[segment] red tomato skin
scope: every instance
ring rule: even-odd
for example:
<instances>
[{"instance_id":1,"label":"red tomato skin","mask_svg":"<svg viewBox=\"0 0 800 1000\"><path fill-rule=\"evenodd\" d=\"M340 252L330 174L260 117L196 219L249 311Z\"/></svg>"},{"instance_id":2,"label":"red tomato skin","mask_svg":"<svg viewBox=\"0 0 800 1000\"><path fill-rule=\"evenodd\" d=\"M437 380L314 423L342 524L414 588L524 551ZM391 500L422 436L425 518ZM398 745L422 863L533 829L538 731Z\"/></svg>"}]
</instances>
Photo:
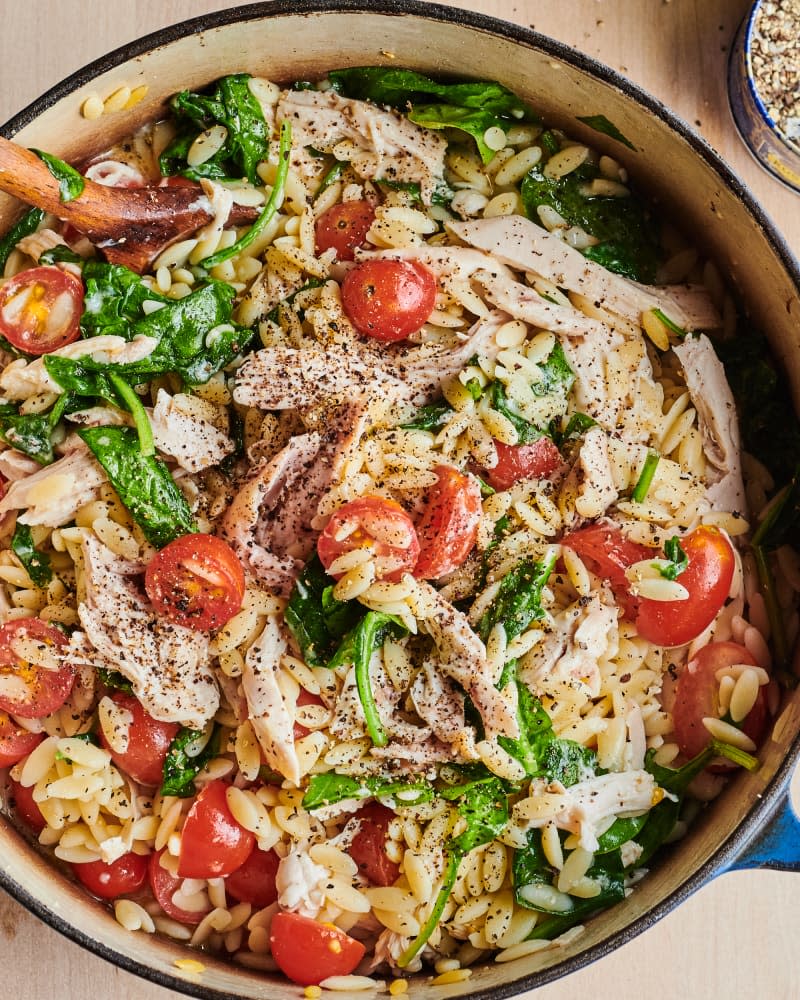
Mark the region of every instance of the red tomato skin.
<instances>
[{"instance_id":1,"label":"red tomato skin","mask_svg":"<svg viewBox=\"0 0 800 1000\"><path fill-rule=\"evenodd\" d=\"M379 803L372 803L361 808L354 816L361 821L360 828L348 849L348 853L372 884L378 886L392 886L400 876L400 866L391 860L386 853L386 844L388 837L388 827L394 816L392 811Z\"/></svg>"},{"instance_id":2,"label":"red tomato skin","mask_svg":"<svg viewBox=\"0 0 800 1000\"><path fill-rule=\"evenodd\" d=\"M201 790L187 815L182 832L178 869L179 875L184 878L209 878L230 875L246 861L255 846L255 837L238 823L229 810L226 799L227 784L219 779L210 782Z\"/></svg>"},{"instance_id":3,"label":"red tomato skin","mask_svg":"<svg viewBox=\"0 0 800 1000\"><path fill-rule=\"evenodd\" d=\"M19 660L11 648L11 641L23 633L27 638L60 648L68 643L68 639L59 629L35 618L26 618L8 622L0 628L0 685L4 675L14 674L24 680L28 690L24 698L20 700L7 694L0 695L0 709L20 718L41 718L51 714L63 705L71 692L75 679L75 669L73 665L65 663L56 670L48 670Z\"/></svg>"},{"instance_id":4,"label":"red tomato skin","mask_svg":"<svg viewBox=\"0 0 800 1000\"><path fill-rule=\"evenodd\" d=\"M16 348L30 355L43 355L65 346L77 340L80 332L79 325L83 307L83 286L81 281L73 275L55 266L40 266L20 272L5 283L0 290L0 333ZM57 330L46 329L46 320L55 301L64 295L69 308L63 310L63 319ZM29 303L14 319L5 311L11 300L30 287Z\"/></svg>"},{"instance_id":5,"label":"red tomato skin","mask_svg":"<svg viewBox=\"0 0 800 1000\"><path fill-rule=\"evenodd\" d=\"M312 705L324 705L323 700L317 695L313 694L302 688L301 689L296 704L297 706ZM305 737L310 731L306 727L302 726L299 722L295 722L293 732L295 741Z\"/></svg>"},{"instance_id":6,"label":"red tomato skin","mask_svg":"<svg viewBox=\"0 0 800 1000\"><path fill-rule=\"evenodd\" d=\"M475 477L461 472L449 466L442 465L433 469L438 480L429 493L424 511L417 525L417 531L420 541L420 554L413 575L419 579L437 579L451 572L463 563L475 544L482 510L480 487Z\"/></svg>"},{"instance_id":7,"label":"red tomato skin","mask_svg":"<svg viewBox=\"0 0 800 1000\"><path fill-rule=\"evenodd\" d=\"M543 436L529 444L513 445L506 445L496 440L494 442L498 457L497 466L486 470L486 476L490 485L496 490L501 491L506 490L522 479L527 478L546 479L560 466L562 460L560 452L550 438Z\"/></svg>"},{"instance_id":8,"label":"red tomato skin","mask_svg":"<svg viewBox=\"0 0 800 1000\"><path fill-rule=\"evenodd\" d=\"M326 571L336 558L354 549L371 545L377 558L390 559L397 565L379 574L379 578L392 582L399 582L404 573L412 571L417 563L420 551L419 539L412 520L399 503L382 497L366 496L350 501L334 512L318 539L317 552ZM343 538L337 537L348 523L357 526ZM337 580L341 574L334 574Z\"/></svg>"},{"instance_id":9,"label":"red tomato skin","mask_svg":"<svg viewBox=\"0 0 800 1000\"><path fill-rule=\"evenodd\" d=\"M322 214L315 222L315 236L316 250L318 255L331 248L335 248L338 261L353 261L356 249L363 246L368 232L375 218L374 206L367 200L356 200L336 204Z\"/></svg>"},{"instance_id":10,"label":"red tomato skin","mask_svg":"<svg viewBox=\"0 0 800 1000\"><path fill-rule=\"evenodd\" d=\"M160 865L160 859L164 851L154 852L149 856L148 871L149 883L154 896L164 912L171 918L188 925L194 925L199 924L210 909L196 912L188 911L177 906L172 901L172 897L181 885L182 879L173 877L169 872Z\"/></svg>"},{"instance_id":11,"label":"red tomato skin","mask_svg":"<svg viewBox=\"0 0 800 1000\"><path fill-rule=\"evenodd\" d=\"M159 551L148 564L145 575L145 590L157 614L177 624L200 631L205 631L222 627L240 610L245 589L245 578L241 562L227 542L216 536L200 533L194 533L179 537Z\"/></svg>"},{"instance_id":12,"label":"red tomato skin","mask_svg":"<svg viewBox=\"0 0 800 1000\"><path fill-rule=\"evenodd\" d=\"M148 874L148 857L129 852L110 864L100 861L81 863L73 863L71 867L78 880L94 895L104 899L113 899L136 892L144 883Z\"/></svg>"},{"instance_id":13,"label":"red tomato skin","mask_svg":"<svg viewBox=\"0 0 800 1000\"><path fill-rule=\"evenodd\" d=\"M653 549L627 540L616 526L599 523L579 529L564 536L562 544L574 550L592 571L608 582L625 619L634 620L639 600L631 595L625 569L632 564L648 557L655 558L657 554Z\"/></svg>"},{"instance_id":14,"label":"red tomato skin","mask_svg":"<svg viewBox=\"0 0 800 1000\"><path fill-rule=\"evenodd\" d=\"M700 649L691 661L687 664L678 678L672 712L675 735L682 752L689 758L694 757L706 747L711 737L702 721L704 717L720 717L718 697L719 685L715 676L718 670L737 664L757 665L756 660L745 647L731 641L711 642ZM757 744L761 743L769 717L766 703L766 688L762 687L755 705L743 722L741 729Z\"/></svg>"},{"instance_id":15,"label":"red tomato skin","mask_svg":"<svg viewBox=\"0 0 800 1000\"><path fill-rule=\"evenodd\" d=\"M701 634L714 619L726 600L732 583L735 566L734 552L725 535L715 527L702 525L680 541L689 559L688 565L677 579L690 593L686 601L656 601L639 598L636 622L639 635L651 642L666 647L674 647L686 644Z\"/></svg>"},{"instance_id":16,"label":"red tomato skin","mask_svg":"<svg viewBox=\"0 0 800 1000\"><path fill-rule=\"evenodd\" d=\"M247 902L259 908L269 906L277 900L278 894L275 881L280 859L274 850L265 851L256 847L244 863L225 879L226 892L238 902Z\"/></svg>"},{"instance_id":17,"label":"red tomato skin","mask_svg":"<svg viewBox=\"0 0 800 1000\"><path fill-rule=\"evenodd\" d=\"M358 331L382 342L402 341L422 327L435 307L436 281L432 273L422 265L415 262L382 258L373 258L361 262L349 271L342 285L342 300L345 313Z\"/></svg>"},{"instance_id":18,"label":"red tomato skin","mask_svg":"<svg viewBox=\"0 0 800 1000\"><path fill-rule=\"evenodd\" d=\"M31 733L18 726L9 716L6 712L0 711L0 769L12 766L32 752L44 738L44 734Z\"/></svg>"},{"instance_id":19,"label":"red tomato skin","mask_svg":"<svg viewBox=\"0 0 800 1000\"><path fill-rule=\"evenodd\" d=\"M27 826L37 834L43 830L47 824L37 804L33 798L33 786L26 787L12 779L10 783L12 791L12 804L16 815L24 821Z\"/></svg>"},{"instance_id":20,"label":"red tomato skin","mask_svg":"<svg viewBox=\"0 0 800 1000\"><path fill-rule=\"evenodd\" d=\"M109 695L117 705L131 713L133 717L128 734L128 748L123 752L113 750L107 741L101 727L99 735L101 743L109 752L115 764L136 781L147 786L160 786L163 781L163 766L170 744L180 730L179 724L159 721L148 714L135 696L121 691L115 691Z\"/></svg>"},{"instance_id":21,"label":"red tomato skin","mask_svg":"<svg viewBox=\"0 0 800 1000\"><path fill-rule=\"evenodd\" d=\"M300 985L315 985L330 976L351 974L362 958L366 950L362 944L331 924L322 924L310 918L287 912L279 912L273 918L270 930L270 942L272 956L283 973L294 982Z\"/></svg>"}]
</instances>

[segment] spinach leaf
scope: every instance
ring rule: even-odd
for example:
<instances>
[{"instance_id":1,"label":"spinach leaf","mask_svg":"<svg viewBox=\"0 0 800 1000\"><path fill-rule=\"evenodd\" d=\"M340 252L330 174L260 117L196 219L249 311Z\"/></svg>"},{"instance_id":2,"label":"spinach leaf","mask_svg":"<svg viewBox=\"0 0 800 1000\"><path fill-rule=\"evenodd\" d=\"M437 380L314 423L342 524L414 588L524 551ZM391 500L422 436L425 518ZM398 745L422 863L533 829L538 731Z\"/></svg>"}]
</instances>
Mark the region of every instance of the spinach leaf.
<instances>
[{"instance_id":1,"label":"spinach leaf","mask_svg":"<svg viewBox=\"0 0 800 1000\"><path fill-rule=\"evenodd\" d=\"M85 179L80 173L68 164L53 155L37 149L31 150L45 163L53 177L58 181L59 189L59 199L63 204L78 197L83 192L85 185Z\"/></svg>"},{"instance_id":2,"label":"spinach leaf","mask_svg":"<svg viewBox=\"0 0 800 1000\"><path fill-rule=\"evenodd\" d=\"M560 429L560 421L557 417L551 421L547 432L559 449L573 438L580 436L591 427L596 425L596 421L586 414L578 412L571 415L564 430Z\"/></svg>"},{"instance_id":3,"label":"spinach leaf","mask_svg":"<svg viewBox=\"0 0 800 1000\"><path fill-rule=\"evenodd\" d=\"M587 125L595 131L606 135L625 145L631 150L636 151L636 147L624 135L605 115L600 114L588 116L578 116L577 120Z\"/></svg>"},{"instance_id":4,"label":"spinach leaf","mask_svg":"<svg viewBox=\"0 0 800 1000\"><path fill-rule=\"evenodd\" d=\"M375 746L385 746L388 742L388 737L383 727L374 698L369 673L369 666L373 653L381 647L386 637L390 635L397 637L407 634L407 630L400 619L394 616L369 610L361 620L345 637L328 666L333 669L347 663L353 663L355 670L355 676L359 697L365 717L367 732Z\"/></svg>"},{"instance_id":5,"label":"spinach leaf","mask_svg":"<svg viewBox=\"0 0 800 1000\"><path fill-rule=\"evenodd\" d=\"M304 660L313 666L320 667L326 666L342 637L356 625L360 617L366 613L366 609L357 602L341 602L334 599L330 580L316 554L305 566L293 587L284 614L284 619L302 652Z\"/></svg>"},{"instance_id":6,"label":"spinach leaf","mask_svg":"<svg viewBox=\"0 0 800 1000\"><path fill-rule=\"evenodd\" d=\"M84 263L84 259L67 246L60 244L41 253L39 257L39 264L45 264L50 265L62 262L76 264L82 267Z\"/></svg>"},{"instance_id":7,"label":"spinach leaf","mask_svg":"<svg viewBox=\"0 0 800 1000\"><path fill-rule=\"evenodd\" d=\"M132 683L123 675L119 672L100 667L96 667L97 674L101 682L107 687L129 693L133 693Z\"/></svg>"},{"instance_id":8,"label":"spinach leaf","mask_svg":"<svg viewBox=\"0 0 800 1000\"><path fill-rule=\"evenodd\" d=\"M555 565L555 555L543 562L527 559L522 561L509 573L504 577L495 599L479 621L477 630L482 639L486 640L495 624L500 623L504 626L506 637L509 642L526 630L532 621L544 617L544 610L541 604L542 591Z\"/></svg>"},{"instance_id":9,"label":"spinach leaf","mask_svg":"<svg viewBox=\"0 0 800 1000\"><path fill-rule=\"evenodd\" d=\"M433 800L436 791L429 782L423 780L406 782L376 777L368 777L361 780L332 772L312 776L302 802L303 808L310 810L340 802L347 799L360 799L372 797L394 799L397 806L416 805Z\"/></svg>"},{"instance_id":10,"label":"spinach leaf","mask_svg":"<svg viewBox=\"0 0 800 1000\"><path fill-rule=\"evenodd\" d=\"M49 556L36 550L33 543L32 534L30 526L17 522L11 543L11 549L20 561L27 572L32 582L38 587L44 587L52 580L52 573Z\"/></svg>"},{"instance_id":11,"label":"spinach leaf","mask_svg":"<svg viewBox=\"0 0 800 1000\"><path fill-rule=\"evenodd\" d=\"M129 427L95 427L79 429L77 433L85 442L104 469L121 500L152 545L161 548L177 537L197 530L191 512L183 495L175 484L165 464L155 457L143 455L139 447L137 432Z\"/></svg>"},{"instance_id":12,"label":"spinach leaf","mask_svg":"<svg viewBox=\"0 0 800 1000\"><path fill-rule=\"evenodd\" d=\"M453 413L453 409L445 400L423 406L413 415L409 421L401 425L402 429L434 431L442 428Z\"/></svg>"},{"instance_id":13,"label":"spinach leaf","mask_svg":"<svg viewBox=\"0 0 800 1000\"><path fill-rule=\"evenodd\" d=\"M36 231L41 223L45 214L43 210L36 208L31 208L16 222L0 240L0 273L4 268L9 256L20 240Z\"/></svg>"},{"instance_id":14,"label":"spinach leaf","mask_svg":"<svg viewBox=\"0 0 800 1000\"><path fill-rule=\"evenodd\" d=\"M649 814L647 812L635 817L618 817L611 826L603 834L598 837L598 847L595 852L596 855L603 855L617 850L625 843L635 838L648 820Z\"/></svg>"},{"instance_id":15,"label":"spinach leaf","mask_svg":"<svg viewBox=\"0 0 800 1000\"><path fill-rule=\"evenodd\" d=\"M552 410L566 412L567 406L567 396L574 382L574 374L568 363L561 345L557 340L552 351L546 360L538 365L541 372L540 380L530 385L534 395L541 398L549 396L554 397ZM505 416L513 425L517 432L520 444L529 444L548 433L550 425L538 427L522 415L507 395L504 384L498 380L494 380L486 390L492 406Z\"/></svg>"},{"instance_id":16,"label":"spinach leaf","mask_svg":"<svg viewBox=\"0 0 800 1000\"><path fill-rule=\"evenodd\" d=\"M753 545L770 551L787 544L795 544L800 536L800 463L796 469L792 478L779 497L770 508L753 536Z\"/></svg>"},{"instance_id":17,"label":"spinach leaf","mask_svg":"<svg viewBox=\"0 0 800 1000\"><path fill-rule=\"evenodd\" d=\"M409 70L380 67L358 67L329 72L329 77L335 88L347 96L395 107L405 111L411 121L431 129L453 128L465 131L474 139L485 164L493 158L495 151L486 145L484 137L487 128L498 127L505 131L520 120L532 121L537 120L520 98L495 81L468 81L456 83L443 83Z\"/></svg>"},{"instance_id":18,"label":"spinach leaf","mask_svg":"<svg viewBox=\"0 0 800 1000\"><path fill-rule=\"evenodd\" d=\"M674 536L665 542L664 548L668 565L657 564L660 575L666 579L673 581L688 567L689 563L688 557L680 543L680 539L676 536Z\"/></svg>"},{"instance_id":19,"label":"spinach leaf","mask_svg":"<svg viewBox=\"0 0 800 1000\"><path fill-rule=\"evenodd\" d=\"M65 389L82 395L115 399L107 378L112 372L135 384L169 372L179 373L188 386L204 384L239 353L252 338L252 332L230 322L235 291L228 283L213 280L180 300L165 300L163 307L145 317L142 308L143 301L162 298L146 289L135 275L116 265L103 275L100 286L94 266L88 276L84 327L88 335L113 334L132 340L136 335L145 335L158 341L154 350L142 359L124 364L96 361L90 356L74 359L51 355L45 356L45 366L51 377Z\"/></svg>"},{"instance_id":20,"label":"spinach leaf","mask_svg":"<svg viewBox=\"0 0 800 1000\"><path fill-rule=\"evenodd\" d=\"M482 781L470 783L456 806L457 814L465 824L464 830L445 843L446 866L443 880L430 915L417 936L398 959L398 964L401 968L407 966L424 946L437 926L456 881L460 864L464 857L477 847L490 842L501 834L508 823L509 813L508 797L502 780L493 776Z\"/></svg>"},{"instance_id":21,"label":"spinach leaf","mask_svg":"<svg viewBox=\"0 0 800 1000\"><path fill-rule=\"evenodd\" d=\"M586 256L613 271L646 283L653 283L660 256L660 252L655 224L650 219L642 202L632 195L624 198L601 196L587 196L584 191L586 185L599 176L599 169L591 164L584 164L564 177L548 178L540 165L533 167L522 181L521 194L525 213L534 221L538 221L537 208L542 204L553 208L572 225L578 225L601 242L580 251Z\"/></svg>"},{"instance_id":22,"label":"spinach leaf","mask_svg":"<svg viewBox=\"0 0 800 1000\"><path fill-rule=\"evenodd\" d=\"M0 404L0 435L8 444L44 465L54 460L52 435L68 404L68 398L61 395L48 413L20 415L12 404Z\"/></svg>"},{"instance_id":23,"label":"spinach leaf","mask_svg":"<svg viewBox=\"0 0 800 1000\"><path fill-rule=\"evenodd\" d=\"M334 160L333 164L323 177L314 195L314 201L318 200L319 196L339 179L349 165L349 161Z\"/></svg>"},{"instance_id":24,"label":"spinach leaf","mask_svg":"<svg viewBox=\"0 0 800 1000\"><path fill-rule=\"evenodd\" d=\"M170 745L163 766L163 782L159 793L164 796L177 796L185 799L195 794L196 790L194 779L201 770L219 753L221 727L215 724L210 737L203 748L194 754L190 752L203 735L203 731L182 726Z\"/></svg>"},{"instance_id":25,"label":"spinach leaf","mask_svg":"<svg viewBox=\"0 0 800 1000\"><path fill-rule=\"evenodd\" d=\"M655 472L660 460L660 455L651 448L648 452L640 475L631 494L631 500L641 503L645 500L650 488Z\"/></svg>"},{"instance_id":26,"label":"spinach leaf","mask_svg":"<svg viewBox=\"0 0 800 1000\"><path fill-rule=\"evenodd\" d=\"M179 126L179 133L159 157L162 174L169 175L179 172L190 178L237 179L245 175L252 184L260 184L256 166L268 156L269 127L264 119L260 104L250 91L248 81L252 78L247 74L235 74L218 79L209 95L183 91L173 97L169 105ZM190 147L199 134L216 124L222 124L227 130L227 137L222 147L205 163L192 167L188 166L186 159Z\"/></svg>"}]
</instances>

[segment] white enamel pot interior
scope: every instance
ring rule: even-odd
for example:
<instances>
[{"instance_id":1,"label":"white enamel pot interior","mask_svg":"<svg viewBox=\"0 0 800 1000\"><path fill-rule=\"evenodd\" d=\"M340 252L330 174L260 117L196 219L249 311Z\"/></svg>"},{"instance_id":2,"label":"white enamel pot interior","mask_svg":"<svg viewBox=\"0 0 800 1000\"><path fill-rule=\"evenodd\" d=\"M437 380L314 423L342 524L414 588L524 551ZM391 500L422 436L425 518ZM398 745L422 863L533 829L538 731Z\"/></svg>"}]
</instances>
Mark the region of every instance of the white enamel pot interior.
<instances>
[{"instance_id":1,"label":"white enamel pot interior","mask_svg":"<svg viewBox=\"0 0 800 1000\"><path fill-rule=\"evenodd\" d=\"M4 134L26 146L46 149L68 160L82 160L162 113L166 99L181 88L199 89L224 73L245 71L279 81L318 77L337 66L389 63L431 73L497 79L528 100L548 120L625 162L632 176L706 252L710 252L732 284L756 326L766 331L800 401L800 304L797 265L777 232L744 188L707 145L659 103L610 70L568 48L525 29L493 19L431 4L359 0L295 2L250 5L198 18L130 44L71 76L5 125ZM470 982L431 989L422 978L411 983L411 998L469 995L480 998L511 996L553 979L598 958L648 926L720 870L730 865L781 805L798 749L800 693L786 700L763 752L759 772L737 776L681 843L661 860L628 900L589 922L585 934L568 947L504 965L477 967ZM196 996L282 1000L288 995L286 981L202 956L206 969L198 979L175 968L175 959L198 954L167 940L122 930L108 910L62 876L7 823L0 821L0 883L28 908L69 937L119 965L170 988ZM93 91L110 94L122 82L150 87L145 100L129 113L89 122L80 115L81 102ZM607 116L637 147L635 153L578 123L576 117L597 114ZM5 196L0 197L0 232L16 217L20 207Z\"/></svg>"}]
</instances>

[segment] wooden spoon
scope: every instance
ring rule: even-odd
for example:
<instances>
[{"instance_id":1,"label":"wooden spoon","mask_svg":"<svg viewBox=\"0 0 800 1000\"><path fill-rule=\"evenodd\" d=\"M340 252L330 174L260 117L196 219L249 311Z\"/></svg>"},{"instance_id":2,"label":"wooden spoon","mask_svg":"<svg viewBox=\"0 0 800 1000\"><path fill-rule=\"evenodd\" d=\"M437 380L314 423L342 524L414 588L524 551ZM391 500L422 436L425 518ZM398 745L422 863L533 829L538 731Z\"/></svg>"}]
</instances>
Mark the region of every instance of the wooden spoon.
<instances>
[{"instance_id":1,"label":"wooden spoon","mask_svg":"<svg viewBox=\"0 0 800 1000\"><path fill-rule=\"evenodd\" d=\"M140 274L167 245L190 236L214 217L210 201L198 185L122 189L109 187L86 179L83 192L75 199L65 202L60 201L58 182L44 162L32 152L0 136L0 188L24 202L53 214L87 236L110 263L121 264ZM250 223L258 216L257 208L233 204L227 223L234 225Z\"/></svg>"}]
</instances>

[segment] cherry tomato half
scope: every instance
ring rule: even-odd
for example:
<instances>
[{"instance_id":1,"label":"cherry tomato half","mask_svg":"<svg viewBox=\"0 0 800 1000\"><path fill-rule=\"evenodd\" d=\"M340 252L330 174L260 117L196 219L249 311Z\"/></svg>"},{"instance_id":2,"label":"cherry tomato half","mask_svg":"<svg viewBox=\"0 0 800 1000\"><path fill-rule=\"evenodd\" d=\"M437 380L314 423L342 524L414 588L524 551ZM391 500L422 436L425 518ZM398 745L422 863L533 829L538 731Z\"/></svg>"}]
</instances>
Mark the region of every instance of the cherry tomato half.
<instances>
[{"instance_id":1,"label":"cherry tomato half","mask_svg":"<svg viewBox=\"0 0 800 1000\"><path fill-rule=\"evenodd\" d=\"M345 313L358 331L382 342L400 341L420 329L435 308L436 280L428 269L416 262L383 258L374 258L358 263L347 275L342 285L342 300Z\"/></svg>"},{"instance_id":2,"label":"cherry tomato half","mask_svg":"<svg viewBox=\"0 0 800 1000\"><path fill-rule=\"evenodd\" d=\"M567 534L562 540L562 544L574 550L591 571L608 582L625 618L631 620L635 617L638 600L630 594L629 583L624 570L634 563L656 555L653 549L627 540L617 527L601 523L597 523Z\"/></svg>"},{"instance_id":3,"label":"cherry tomato half","mask_svg":"<svg viewBox=\"0 0 800 1000\"><path fill-rule=\"evenodd\" d=\"M0 628L0 709L22 718L40 718L51 714L63 705L69 695L75 681L75 667L66 663L52 670L30 663L19 654L14 646L23 641L32 642L43 649L57 653L68 641L64 633L57 628L35 618L27 618L8 622Z\"/></svg>"},{"instance_id":4,"label":"cherry tomato half","mask_svg":"<svg viewBox=\"0 0 800 1000\"><path fill-rule=\"evenodd\" d=\"M178 724L156 720L145 711L138 699L131 694L115 690L110 696L115 704L131 713L133 719L128 729L128 746L124 752L116 751L109 745L101 728L100 733L101 743L110 753L115 764L136 781L144 785L153 786L161 785L163 778L163 766L170 745L180 729Z\"/></svg>"},{"instance_id":5,"label":"cherry tomato half","mask_svg":"<svg viewBox=\"0 0 800 1000\"><path fill-rule=\"evenodd\" d=\"M0 286L0 333L17 349L31 355L42 355L56 350L78 340L83 303L83 285L79 279L55 266L41 266L22 271Z\"/></svg>"},{"instance_id":6,"label":"cherry tomato half","mask_svg":"<svg viewBox=\"0 0 800 1000\"><path fill-rule=\"evenodd\" d=\"M29 732L16 724L5 712L0 711L0 768L10 767L29 754L44 738L44 734L34 733Z\"/></svg>"},{"instance_id":7,"label":"cherry tomato half","mask_svg":"<svg viewBox=\"0 0 800 1000\"><path fill-rule=\"evenodd\" d=\"M386 852L386 844L388 837L388 827L395 815L392 811L379 803L372 803L361 808L354 816L360 823L359 830L348 848L348 853L371 883L378 886L390 886L396 882L400 874L399 865L390 859Z\"/></svg>"},{"instance_id":8,"label":"cherry tomato half","mask_svg":"<svg viewBox=\"0 0 800 1000\"><path fill-rule=\"evenodd\" d=\"M735 554L725 535L715 527L702 525L681 540L681 545L689 560L686 568L677 579L689 591L689 598L681 601L658 601L642 598L638 600L637 630L642 637L656 644L667 647L675 647L689 642L699 635L714 619L726 600L732 583L735 566Z\"/></svg>"},{"instance_id":9,"label":"cherry tomato half","mask_svg":"<svg viewBox=\"0 0 800 1000\"><path fill-rule=\"evenodd\" d=\"M365 952L364 945L329 923L321 923L295 913L279 912L272 919L270 930L271 955L283 973L294 982L303 985L314 985L331 976L351 974L361 960Z\"/></svg>"},{"instance_id":10,"label":"cherry tomato half","mask_svg":"<svg viewBox=\"0 0 800 1000\"><path fill-rule=\"evenodd\" d=\"M489 484L497 491L507 490L521 479L528 478L544 479L550 476L561 463L561 455L557 447L549 437L544 435L529 444L507 445L495 440L494 444L498 455L498 462L494 468L485 471Z\"/></svg>"},{"instance_id":11,"label":"cherry tomato half","mask_svg":"<svg viewBox=\"0 0 800 1000\"><path fill-rule=\"evenodd\" d=\"M230 896L238 902L247 902L258 908L266 907L278 899L278 891L276 887L276 877L280 859L274 850L265 851L256 847L244 863L225 879L225 887Z\"/></svg>"},{"instance_id":12,"label":"cherry tomato half","mask_svg":"<svg viewBox=\"0 0 800 1000\"><path fill-rule=\"evenodd\" d=\"M199 924L205 915L210 911L210 907L199 911L190 911L173 904L173 897L182 885L183 879L176 877L160 865L160 860L165 851L157 852L153 852L149 857L148 874L150 886L155 898L166 915L184 924L193 925Z\"/></svg>"},{"instance_id":13,"label":"cherry tomato half","mask_svg":"<svg viewBox=\"0 0 800 1000\"><path fill-rule=\"evenodd\" d=\"M229 875L245 862L254 848L255 836L243 828L233 816L227 804L226 793L228 785L219 779L208 783L200 792L188 813L182 830L178 869L178 874L185 878L209 878Z\"/></svg>"},{"instance_id":14,"label":"cherry tomato half","mask_svg":"<svg viewBox=\"0 0 800 1000\"><path fill-rule=\"evenodd\" d=\"M334 512L318 539L317 551L325 570L339 557L353 550L370 547L374 552L378 578L397 583L405 573L414 570L420 551L420 544L414 524L401 505L392 500L381 497L367 496L350 501ZM338 579L342 574L332 574Z\"/></svg>"},{"instance_id":15,"label":"cherry tomato half","mask_svg":"<svg viewBox=\"0 0 800 1000\"><path fill-rule=\"evenodd\" d=\"M717 671L738 664L757 666L755 659L745 647L730 641L712 642L701 648L683 670L678 679L672 712L675 735L682 752L690 758L701 752L710 740L710 734L701 721L707 717L717 718L721 715L719 701L719 683L716 678ZM756 744L760 743L765 733L768 717L766 698L766 688L762 686L753 707L741 724L741 728Z\"/></svg>"},{"instance_id":16,"label":"cherry tomato half","mask_svg":"<svg viewBox=\"0 0 800 1000\"><path fill-rule=\"evenodd\" d=\"M45 819L41 812L38 804L33 797L33 786L24 786L12 779L10 783L12 793L11 802L16 815L22 819L29 828L38 834L47 824Z\"/></svg>"},{"instance_id":17,"label":"cherry tomato half","mask_svg":"<svg viewBox=\"0 0 800 1000\"><path fill-rule=\"evenodd\" d=\"M338 259L344 261L353 261L355 249L363 246L368 232L375 218L375 212L371 202L364 200L355 200L336 204L319 216L315 224L315 238L317 255L334 247Z\"/></svg>"},{"instance_id":18,"label":"cherry tomato half","mask_svg":"<svg viewBox=\"0 0 800 1000\"><path fill-rule=\"evenodd\" d=\"M462 564L475 544L482 510L480 487L475 477L458 471L452 467L443 465L435 468L437 483L430 489L424 511L417 525L417 532L420 542L420 555L413 574L420 579L439 579Z\"/></svg>"},{"instance_id":19,"label":"cherry tomato half","mask_svg":"<svg viewBox=\"0 0 800 1000\"><path fill-rule=\"evenodd\" d=\"M81 883L94 895L104 899L114 899L120 896L136 892L144 883L148 873L148 857L131 852L110 863L99 861L72 864L72 870Z\"/></svg>"},{"instance_id":20,"label":"cherry tomato half","mask_svg":"<svg viewBox=\"0 0 800 1000\"><path fill-rule=\"evenodd\" d=\"M146 568L145 589L156 613L180 625L200 631L220 628L240 611L245 589L244 571L238 557L226 542L216 536L196 532L179 537L157 552Z\"/></svg>"}]
</instances>

